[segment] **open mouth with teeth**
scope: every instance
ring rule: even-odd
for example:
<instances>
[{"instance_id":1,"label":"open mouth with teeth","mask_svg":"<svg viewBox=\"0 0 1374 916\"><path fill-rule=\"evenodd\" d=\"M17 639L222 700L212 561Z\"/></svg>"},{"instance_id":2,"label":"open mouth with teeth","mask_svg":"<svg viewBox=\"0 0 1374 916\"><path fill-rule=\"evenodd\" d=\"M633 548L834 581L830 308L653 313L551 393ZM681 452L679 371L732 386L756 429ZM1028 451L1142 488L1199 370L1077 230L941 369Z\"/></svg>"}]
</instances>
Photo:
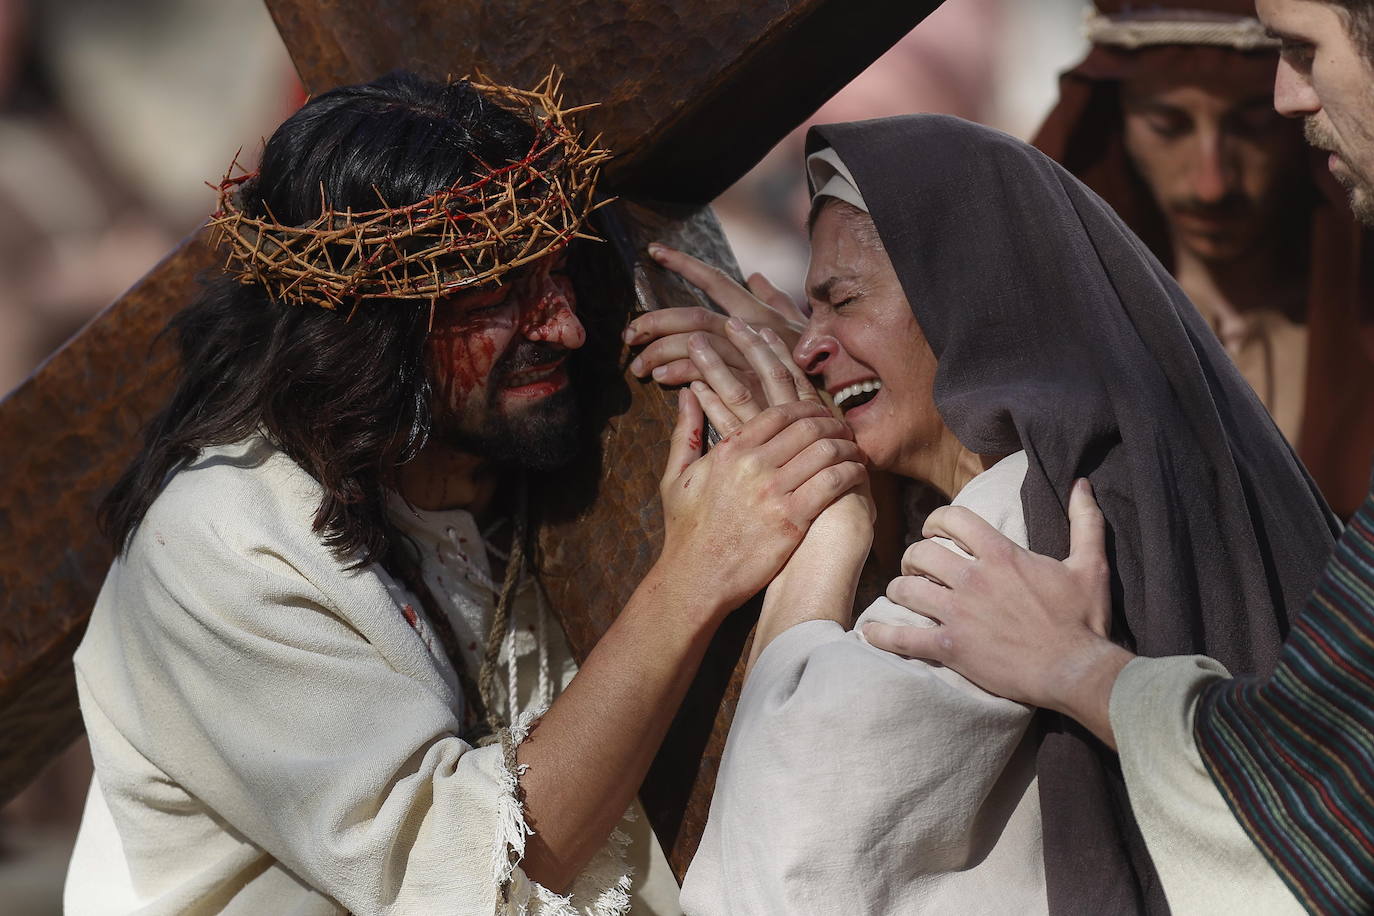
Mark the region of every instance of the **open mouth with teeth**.
<instances>
[{"instance_id":1,"label":"open mouth with teeth","mask_svg":"<svg viewBox=\"0 0 1374 916\"><path fill-rule=\"evenodd\" d=\"M877 379L871 379L847 385L833 395L834 404L843 411L847 412L869 402L875 398L882 387L882 383Z\"/></svg>"},{"instance_id":2,"label":"open mouth with teeth","mask_svg":"<svg viewBox=\"0 0 1374 916\"><path fill-rule=\"evenodd\" d=\"M502 387L509 393L538 393L544 389L556 390L566 384L565 360L560 359L550 363L534 367L512 374L506 378Z\"/></svg>"}]
</instances>

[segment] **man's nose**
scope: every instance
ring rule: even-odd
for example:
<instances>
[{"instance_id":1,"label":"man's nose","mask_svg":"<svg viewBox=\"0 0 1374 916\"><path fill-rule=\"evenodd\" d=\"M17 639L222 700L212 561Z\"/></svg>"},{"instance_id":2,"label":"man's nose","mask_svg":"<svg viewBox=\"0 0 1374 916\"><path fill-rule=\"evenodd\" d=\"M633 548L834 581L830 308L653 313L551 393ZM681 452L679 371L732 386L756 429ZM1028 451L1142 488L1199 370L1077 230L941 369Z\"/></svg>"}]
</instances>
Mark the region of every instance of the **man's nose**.
<instances>
[{"instance_id":1,"label":"man's nose","mask_svg":"<svg viewBox=\"0 0 1374 916\"><path fill-rule=\"evenodd\" d=\"M1193 173L1192 189L1193 195L1199 201L1210 204L1220 202L1232 189L1236 176L1236 170L1226 150L1223 137L1219 133L1199 138L1198 156Z\"/></svg>"},{"instance_id":2,"label":"man's nose","mask_svg":"<svg viewBox=\"0 0 1374 916\"><path fill-rule=\"evenodd\" d=\"M1287 117L1302 117L1314 114L1321 109L1321 104L1308 76L1299 72L1281 56L1275 74L1274 93L1274 107L1277 112Z\"/></svg>"},{"instance_id":3,"label":"man's nose","mask_svg":"<svg viewBox=\"0 0 1374 916\"><path fill-rule=\"evenodd\" d=\"M548 342L571 350L580 348L587 341L585 328L575 313L576 298L570 280L565 276L558 274L550 274L543 279L535 301L529 310L520 330L527 339Z\"/></svg>"},{"instance_id":4,"label":"man's nose","mask_svg":"<svg viewBox=\"0 0 1374 916\"><path fill-rule=\"evenodd\" d=\"M793 351L793 357L800 368L809 376L822 373L825 363L840 350L838 342L832 335L808 329L802 335Z\"/></svg>"}]
</instances>

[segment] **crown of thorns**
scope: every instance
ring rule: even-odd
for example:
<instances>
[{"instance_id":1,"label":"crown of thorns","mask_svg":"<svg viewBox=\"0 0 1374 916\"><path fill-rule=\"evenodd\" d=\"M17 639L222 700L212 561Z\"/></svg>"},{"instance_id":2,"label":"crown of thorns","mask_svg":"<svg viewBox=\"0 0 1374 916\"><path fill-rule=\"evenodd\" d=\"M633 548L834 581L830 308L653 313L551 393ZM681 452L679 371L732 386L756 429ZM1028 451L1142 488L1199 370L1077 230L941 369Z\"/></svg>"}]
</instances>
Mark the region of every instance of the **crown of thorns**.
<instances>
[{"instance_id":1,"label":"crown of thorns","mask_svg":"<svg viewBox=\"0 0 1374 916\"><path fill-rule=\"evenodd\" d=\"M481 164L477 178L448 187L420 201L392 207L377 191L379 208L361 212L332 209L321 184L321 215L306 226L279 223L267 207L266 219L246 215L242 199L243 185L258 176L239 167L236 158L218 185L218 206L210 221L215 242L229 248L226 270L243 282L261 284L272 299L290 304L355 309L365 299L427 299L431 302L453 291L499 280L505 274L559 250L575 238L598 240L582 230L589 213L610 201L592 201L601 166L611 154L596 147L600 137L583 146L571 116L594 105L563 109L561 102L561 76L554 70L532 91L472 81L472 87L497 104L525 115L534 128L534 141L524 157L502 165Z\"/></svg>"}]
</instances>

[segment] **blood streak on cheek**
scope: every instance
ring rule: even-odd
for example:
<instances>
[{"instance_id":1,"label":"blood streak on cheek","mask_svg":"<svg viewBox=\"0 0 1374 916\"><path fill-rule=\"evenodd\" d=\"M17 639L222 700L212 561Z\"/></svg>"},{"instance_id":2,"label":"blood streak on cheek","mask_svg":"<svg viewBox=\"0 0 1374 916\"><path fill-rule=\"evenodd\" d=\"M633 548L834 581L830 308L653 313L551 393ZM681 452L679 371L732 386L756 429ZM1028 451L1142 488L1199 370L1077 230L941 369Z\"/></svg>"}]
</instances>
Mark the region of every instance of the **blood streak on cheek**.
<instances>
[{"instance_id":1,"label":"blood streak on cheek","mask_svg":"<svg viewBox=\"0 0 1374 916\"><path fill-rule=\"evenodd\" d=\"M465 327L451 327L436 331L427 341L428 353L438 393L444 403L455 406L470 393L484 386L489 376L496 357L496 343L491 333Z\"/></svg>"}]
</instances>

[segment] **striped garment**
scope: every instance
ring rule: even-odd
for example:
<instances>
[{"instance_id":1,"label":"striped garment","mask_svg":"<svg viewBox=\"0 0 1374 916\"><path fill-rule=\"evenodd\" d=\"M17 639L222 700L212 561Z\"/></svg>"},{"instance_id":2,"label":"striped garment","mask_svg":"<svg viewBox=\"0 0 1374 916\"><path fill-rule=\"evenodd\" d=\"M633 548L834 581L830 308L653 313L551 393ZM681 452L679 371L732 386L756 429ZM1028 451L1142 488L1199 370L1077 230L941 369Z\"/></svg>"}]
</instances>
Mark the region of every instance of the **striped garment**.
<instances>
[{"instance_id":1,"label":"striped garment","mask_svg":"<svg viewBox=\"0 0 1374 916\"><path fill-rule=\"evenodd\" d=\"M1374 489L1338 542L1336 552L1288 637L1276 670L1270 678L1218 681L1200 697L1194 728L1199 750L1213 778L1248 834L1309 912L1327 914L1362 914L1374 912Z\"/></svg>"}]
</instances>

